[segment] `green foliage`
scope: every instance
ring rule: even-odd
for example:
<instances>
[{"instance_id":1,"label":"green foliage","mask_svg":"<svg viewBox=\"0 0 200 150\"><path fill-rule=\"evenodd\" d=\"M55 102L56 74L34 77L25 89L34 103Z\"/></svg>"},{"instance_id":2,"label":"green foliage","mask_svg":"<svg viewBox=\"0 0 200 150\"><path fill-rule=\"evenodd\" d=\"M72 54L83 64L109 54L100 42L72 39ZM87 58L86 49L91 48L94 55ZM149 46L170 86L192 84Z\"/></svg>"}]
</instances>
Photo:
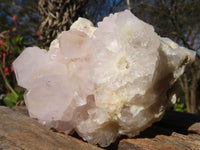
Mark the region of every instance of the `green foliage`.
<instances>
[{"instance_id":1,"label":"green foliage","mask_svg":"<svg viewBox=\"0 0 200 150\"><path fill-rule=\"evenodd\" d=\"M178 98L176 103L175 103L173 107L175 111L182 112L187 112L187 110L185 104L181 102L180 98Z\"/></svg>"},{"instance_id":2,"label":"green foliage","mask_svg":"<svg viewBox=\"0 0 200 150\"><path fill-rule=\"evenodd\" d=\"M3 100L6 106L11 107L13 107L17 102L18 97L17 97L12 93L8 93L7 95Z\"/></svg>"},{"instance_id":3,"label":"green foliage","mask_svg":"<svg viewBox=\"0 0 200 150\"><path fill-rule=\"evenodd\" d=\"M0 7L0 64L0 84L0 99L0 105L5 105L11 107L15 105L22 104L24 90L18 89L12 65L13 62L26 46L37 45L40 38L37 34L37 30L40 24L39 25L40 18L38 14L37 7L38 0L34 1L28 0L20 1L22 0L1 0Z\"/></svg>"},{"instance_id":4,"label":"green foliage","mask_svg":"<svg viewBox=\"0 0 200 150\"><path fill-rule=\"evenodd\" d=\"M7 30L0 33L0 60L3 60L1 61L0 62L0 82L4 84L1 84L0 87L0 105L5 105L11 107L12 107L17 104L21 101L23 100L23 95L24 91L18 89L17 84L15 78L14 72L12 67L12 63L21 52L24 48L24 37L17 31L17 27L10 27L10 30Z\"/></svg>"},{"instance_id":5,"label":"green foliage","mask_svg":"<svg viewBox=\"0 0 200 150\"><path fill-rule=\"evenodd\" d=\"M9 107L13 107L14 106L21 101L23 101L23 98L24 90L17 89L14 91L18 94L17 95L14 93L7 93L6 97L3 99L4 104Z\"/></svg>"},{"instance_id":6,"label":"green foliage","mask_svg":"<svg viewBox=\"0 0 200 150\"><path fill-rule=\"evenodd\" d=\"M6 37L10 40L6 41L7 40L6 38L3 40L4 45L5 45L0 54L1 54L2 59L7 61L0 63L0 79L1 83L5 83L6 84L2 84L0 88L0 94L5 93L6 95L6 97L0 100L3 100L3 102L0 102L7 106L12 107L22 100L23 90L16 89L17 85L14 77L14 73L12 67L12 63L14 60L20 53L23 49L23 37L19 35L16 37L10 38L12 37L8 36ZM1 47L3 47L2 45Z\"/></svg>"}]
</instances>

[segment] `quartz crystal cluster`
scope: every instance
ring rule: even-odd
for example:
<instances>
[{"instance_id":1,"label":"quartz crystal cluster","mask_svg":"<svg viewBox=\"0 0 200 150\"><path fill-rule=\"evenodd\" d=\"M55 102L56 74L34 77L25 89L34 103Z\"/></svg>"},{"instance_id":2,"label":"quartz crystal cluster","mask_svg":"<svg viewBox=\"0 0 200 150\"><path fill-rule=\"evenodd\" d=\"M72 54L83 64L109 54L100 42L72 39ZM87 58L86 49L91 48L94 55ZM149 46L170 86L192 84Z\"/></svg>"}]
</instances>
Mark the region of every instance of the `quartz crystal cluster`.
<instances>
[{"instance_id":1,"label":"quartz crystal cluster","mask_svg":"<svg viewBox=\"0 0 200 150\"><path fill-rule=\"evenodd\" d=\"M99 22L97 28L88 20L80 17L71 27L69 31L63 31L52 43L48 51L35 47L26 48L14 62L13 65L17 80L18 85L26 89L24 97L31 118L37 118L39 122L50 128L54 128L62 132L69 134L75 131L85 140L93 144L98 144L104 147L115 141L118 136L125 135L132 137L138 134L154 122L160 120L164 113L166 107L172 103L173 94L172 89L173 85L179 76L183 73L185 66L195 58L195 52L192 51L178 45L169 39L160 37L156 34L152 26L140 20L129 11L125 11L109 15L110 16L104 18L102 22Z\"/></svg>"}]
</instances>

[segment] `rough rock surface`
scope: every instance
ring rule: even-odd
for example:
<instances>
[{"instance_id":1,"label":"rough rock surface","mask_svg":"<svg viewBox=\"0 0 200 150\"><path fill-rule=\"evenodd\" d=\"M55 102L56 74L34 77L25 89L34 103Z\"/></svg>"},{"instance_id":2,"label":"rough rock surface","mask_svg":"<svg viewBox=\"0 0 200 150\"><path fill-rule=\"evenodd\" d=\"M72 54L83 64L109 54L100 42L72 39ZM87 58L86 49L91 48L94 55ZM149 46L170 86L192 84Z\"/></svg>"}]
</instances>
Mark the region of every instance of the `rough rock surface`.
<instances>
[{"instance_id":1,"label":"rough rock surface","mask_svg":"<svg viewBox=\"0 0 200 150\"><path fill-rule=\"evenodd\" d=\"M162 120L161 121L156 123L151 127L146 130L139 136L135 138L129 139L125 139L121 140L118 146L118 150L172 150L199 150L200 148L200 116L195 114L181 113L179 112L167 111Z\"/></svg>"},{"instance_id":2,"label":"rough rock surface","mask_svg":"<svg viewBox=\"0 0 200 150\"><path fill-rule=\"evenodd\" d=\"M41 125L34 119L29 118L27 110L25 107L15 107L11 109L6 107L0 106L0 150L37 150L35 149L42 150L100 150L102 149L87 143L79 139L75 139L74 137L55 132L47 129ZM149 128L144 131L141 135L134 138L130 138L124 137L124 139L118 140L113 144L105 149L110 150L161 150L165 149L174 150L198 150L200 147L200 116L198 115L168 111L167 111L162 120L154 124Z\"/></svg>"},{"instance_id":3,"label":"rough rock surface","mask_svg":"<svg viewBox=\"0 0 200 150\"><path fill-rule=\"evenodd\" d=\"M113 14L104 18L102 22L98 23L98 28L92 27L91 22L85 19L80 19L74 23L69 31L62 32L56 40L52 44L49 51L43 50L37 47L26 48L14 62L13 65L19 85L27 89L25 96L25 101L31 118L37 118L39 122L50 128L53 127L62 132L68 134L75 130L83 139L93 144L98 144L105 147L109 145L117 139L120 135L135 136L155 122L161 119L167 106L171 105L173 94L171 89L179 76L182 74L186 65L196 57L194 52L178 45L169 39L159 37L154 31L153 27L134 16L130 11L127 10L122 12Z\"/></svg>"},{"instance_id":4,"label":"rough rock surface","mask_svg":"<svg viewBox=\"0 0 200 150\"><path fill-rule=\"evenodd\" d=\"M9 107L0 106L0 150L100 150L102 149L92 145L67 135L65 135L51 131L40 124L34 119L32 119L27 116L27 112L26 108L14 108L12 111Z\"/></svg>"}]
</instances>

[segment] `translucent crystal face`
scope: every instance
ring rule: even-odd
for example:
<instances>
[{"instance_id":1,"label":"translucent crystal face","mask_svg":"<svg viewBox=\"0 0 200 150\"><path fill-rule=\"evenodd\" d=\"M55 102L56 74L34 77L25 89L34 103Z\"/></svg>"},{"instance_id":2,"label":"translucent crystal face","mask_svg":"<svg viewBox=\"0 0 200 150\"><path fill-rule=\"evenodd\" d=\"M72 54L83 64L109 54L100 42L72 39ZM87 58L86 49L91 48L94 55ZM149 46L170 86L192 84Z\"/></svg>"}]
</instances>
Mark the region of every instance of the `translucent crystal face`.
<instances>
[{"instance_id":1,"label":"translucent crystal face","mask_svg":"<svg viewBox=\"0 0 200 150\"><path fill-rule=\"evenodd\" d=\"M190 61L194 61L195 53L185 48L181 47L167 38L160 38L154 31L153 27L134 16L130 11L127 10L122 12L116 13L104 18L103 21L98 23L98 28L94 27L90 21L80 17L71 27L69 31L62 32L51 44L49 51L43 50L37 47L26 48L18 58L14 61L13 66L19 86L28 89L24 97L30 116L38 119L40 123L44 124L50 128L52 127L67 134L74 130L85 140L93 144L98 144L104 147L115 141L118 136L122 135L126 135L131 137L137 135L154 122L160 120L166 108L171 102L168 89L170 89L179 76L183 73L185 65Z\"/></svg>"},{"instance_id":2,"label":"translucent crystal face","mask_svg":"<svg viewBox=\"0 0 200 150\"><path fill-rule=\"evenodd\" d=\"M65 31L59 36L60 50L63 55L68 58L80 58L86 56L88 52L87 43L87 41L89 37L84 33L76 30L71 30L73 31Z\"/></svg>"}]
</instances>

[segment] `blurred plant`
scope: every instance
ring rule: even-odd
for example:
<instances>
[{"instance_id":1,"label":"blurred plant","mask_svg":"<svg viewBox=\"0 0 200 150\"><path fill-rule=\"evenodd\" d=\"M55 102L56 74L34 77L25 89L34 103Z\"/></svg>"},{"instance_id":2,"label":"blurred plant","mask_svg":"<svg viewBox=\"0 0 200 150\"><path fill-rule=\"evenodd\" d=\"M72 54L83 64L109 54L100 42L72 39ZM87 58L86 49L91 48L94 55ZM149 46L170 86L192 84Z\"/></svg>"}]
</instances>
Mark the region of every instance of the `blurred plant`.
<instances>
[{"instance_id":1,"label":"blurred plant","mask_svg":"<svg viewBox=\"0 0 200 150\"><path fill-rule=\"evenodd\" d=\"M4 31L10 30L13 27L17 27L18 32L20 32L20 35L23 36L23 41L25 46L36 45L38 45L38 38L36 34L36 30L37 30L40 24L40 18L37 7L38 0L33 0L35 1L29 0L0 0L0 33Z\"/></svg>"},{"instance_id":2,"label":"blurred plant","mask_svg":"<svg viewBox=\"0 0 200 150\"><path fill-rule=\"evenodd\" d=\"M2 104L11 107L17 104L24 99L22 97L24 90L17 88L15 77L12 66L12 63L16 57L20 54L24 47L23 38L17 31L17 27L16 26L12 28L12 29L4 31L0 33L0 78L0 82L4 84L1 84L0 87L0 104ZM15 18L13 20L17 25L17 19Z\"/></svg>"},{"instance_id":3,"label":"blurred plant","mask_svg":"<svg viewBox=\"0 0 200 150\"><path fill-rule=\"evenodd\" d=\"M179 97L173 107L174 110L176 111L183 112L187 112L187 109L184 103L182 102L181 101Z\"/></svg>"},{"instance_id":4,"label":"blurred plant","mask_svg":"<svg viewBox=\"0 0 200 150\"><path fill-rule=\"evenodd\" d=\"M18 87L16 82L15 77L12 66L12 63L25 47L39 44L41 34L37 30L39 26L40 19L37 7L38 0L34 1L30 0L1 0L0 7L0 64L0 105L5 105L11 107L15 105L23 105L23 96L24 90Z\"/></svg>"}]
</instances>

